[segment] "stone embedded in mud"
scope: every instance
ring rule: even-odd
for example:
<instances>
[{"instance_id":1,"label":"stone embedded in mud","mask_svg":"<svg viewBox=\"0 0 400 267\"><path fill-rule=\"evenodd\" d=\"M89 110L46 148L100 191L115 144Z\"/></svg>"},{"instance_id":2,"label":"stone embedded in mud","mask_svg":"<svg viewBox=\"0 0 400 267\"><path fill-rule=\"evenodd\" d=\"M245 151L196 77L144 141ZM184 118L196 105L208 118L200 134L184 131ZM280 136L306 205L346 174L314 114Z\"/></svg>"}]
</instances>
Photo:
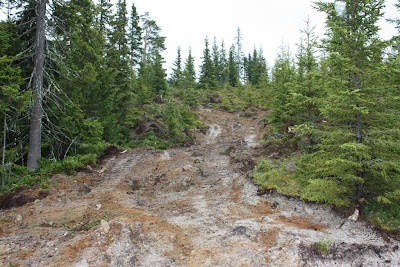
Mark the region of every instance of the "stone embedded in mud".
<instances>
[{"instance_id":1,"label":"stone embedded in mud","mask_svg":"<svg viewBox=\"0 0 400 267\"><path fill-rule=\"evenodd\" d=\"M21 214L18 214L16 217L15 221L18 222L22 221L23 218Z\"/></svg>"},{"instance_id":2,"label":"stone embedded in mud","mask_svg":"<svg viewBox=\"0 0 400 267\"><path fill-rule=\"evenodd\" d=\"M110 226L108 222L104 220L101 220L100 225L100 227L105 234L109 233L110 229Z\"/></svg>"},{"instance_id":3,"label":"stone embedded in mud","mask_svg":"<svg viewBox=\"0 0 400 267\"><path fill-rule=\"evenodd\" d=\"M246 227L242 226L239 226L235 227L232 231L233 235L237 235L244 236L248 238L250 238L250 234L248 233L248 229Z\"/></svg>"}]
</instances>

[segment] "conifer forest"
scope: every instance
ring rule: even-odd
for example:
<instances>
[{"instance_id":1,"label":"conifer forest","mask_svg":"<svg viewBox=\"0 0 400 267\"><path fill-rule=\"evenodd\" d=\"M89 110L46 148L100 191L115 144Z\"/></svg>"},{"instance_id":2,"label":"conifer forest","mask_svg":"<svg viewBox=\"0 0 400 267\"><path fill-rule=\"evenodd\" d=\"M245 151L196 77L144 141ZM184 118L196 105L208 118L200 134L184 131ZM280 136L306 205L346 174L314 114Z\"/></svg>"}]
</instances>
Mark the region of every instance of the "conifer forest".
<instances>
[{"instance_id":1,"label":"conifer forest","mask_svg":"<svg viewBox=\"0 0 400 267\"><path fill-rule=\"evenodd\" d=\"M57 186L50 178L56 174L71 175L96 167L109 150L125 151L140 148L146 153L171 149L182 149L198 144L197 133L211 131L210 125L204 120L204 110L249 116L264 112L257 126L262 129L254 162L246 172L258 189L258 194L277 194L334 209L339 214L352 214L355 209L363 221L383 232L398 235L400 229L400 19L393 18L390 22L399 30L390 40L380 37L378 21L383 18L384 0L315 1L312 6L325 16L325 34L318 37L311 17L300 26L301 36L295 48L282 44L276 51L277 56L274 62L267 62L261 47L246 52L242 46L243 34L239 25L232 27L236 34L229 40L220 40L219 36L204 36L202 57L195 58L190 47L184 55L181 47L174 47L177 56L168 70L164 56L166 48L163 27L154 20L149 12L127 4L127 0L0 0L0 9L6 15L0 22L0 172L1 178L0 199L24 188L41 188L48 191ZM400 0L394 7L400 17Z\"/></svg>"}]
</instances>

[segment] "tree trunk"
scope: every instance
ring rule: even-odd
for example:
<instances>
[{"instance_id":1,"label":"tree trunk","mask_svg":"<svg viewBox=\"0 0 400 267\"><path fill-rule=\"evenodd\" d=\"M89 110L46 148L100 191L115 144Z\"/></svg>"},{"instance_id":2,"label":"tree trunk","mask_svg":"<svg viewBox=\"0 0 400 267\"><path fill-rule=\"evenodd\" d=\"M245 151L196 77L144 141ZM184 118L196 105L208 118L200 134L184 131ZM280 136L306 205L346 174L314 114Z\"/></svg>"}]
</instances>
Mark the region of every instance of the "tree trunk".
<instances>
[{"instance_id":1,"label":"tree trunk","mask_svg":"<svg viewBox=\"0 0 400 267\"><path fill-rule=\"evenodd\" d=\"M29 146L27 166L28 170L33 171L39 167L38 160L41 156L41 142L42 122L43 110L42 106L43 98L44 63L45 59L46 24L46 20L45 20L47 0L38 0L37 6L36 31L35 41L36 47L34 65L33 84L32 91L34 104L31 111L31 115L29 139Z\"/></svg>"},{"instance_id":2,"label":"tree trunk","mask_svg":"<svg viewBox=\"0 0 400 267\"><path fill-rule=\"evenodd\" d=\"M362 144L363 142L362 127L362 120L360 112L358 112L355 117L355 127L356 141L358 144ZM362 201L364 192L363 183L357 182L356 185L356 202L358 207L361 208L363 204ZM360 77L358 73L354 74L353 79L355 89L359 90L360 88ZM364 174L363 170L361 170L357 172L357 176L362 179L364 179ZM356 106L358 109L361 105L357 102L356 101ZM358 158L358 161L362 163L362 160ZM358 65L356 62L356 66L358 69Z\"/></svg>"},{"instance_id":3,"label":"tree trunk","mask_svg":"<svg viewBox=\"0 0 400 267\"><path fill-rule=\"evenodd\" d=\"M4 127L3 139L2 156L2 165L3 171L2 175L1 182L2 187L4 187L5 183L5 171L6 173L5 166L5 159L6 141L6 133L7 123L6 118L6 114L4 111Z\"/></svg>"}]
</instances>

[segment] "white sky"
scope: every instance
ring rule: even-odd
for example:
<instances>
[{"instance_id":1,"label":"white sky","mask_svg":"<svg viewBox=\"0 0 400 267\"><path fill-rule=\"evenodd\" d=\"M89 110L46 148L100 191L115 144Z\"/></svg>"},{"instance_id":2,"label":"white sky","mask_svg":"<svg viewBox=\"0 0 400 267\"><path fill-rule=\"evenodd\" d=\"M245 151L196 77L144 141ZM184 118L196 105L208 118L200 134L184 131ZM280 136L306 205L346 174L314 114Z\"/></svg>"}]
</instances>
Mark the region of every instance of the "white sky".
<instances>
[{"instance_id":1,"label":"white sky","mask_svg":"<svg viewBox=\"0 0 400 267\"><path fill-rule=\"evenodd\" d=\"M173 61L176 57L176 48L181 45L183 58L187 57L188 49L191 45L196 65L200 65L205 36L208 35L211 44L215 35L219 44L224 40L228 50L233 41L239 26L243 37L243 46L245 53L252 52L254 46L263 48L265 56L270 66L273 64L279 47L283 42L289 45L294 54L296 50L296 45L300 36L300 31L305 25L304 21L309 17L313 25L317 25L316 32L321 38L324 32L324 14L312 9L312 0L279 0L275 1L265 0L174 0L133 0L140 15L148 11L151 17L155 20L162 30L162 35L166 37L166 49L164 56L167 62L165 66L169 73ZM386 0L386 17L394 18L400 16L393 4L398 0ZM383 30L381 34L383 38L391 38L396 32L393 25L386 22L381 22ZM132 0L127 0L128 8L132 6Z\"/></svg>"},{"instance_id":2,"label":"white sky","mask_svg":"<svg viewBox=\"0 0 400 267\"><path fill-rule=\"evenodd\" d=\"M148 11L152 19L156 21L162 30L162 35L166 37L166 50L164 54L166 61L165 66L170 73L172 63L176 57L177 46L181 46L183 59L187 58L188 48L192 46L192 51L197 67L201 62L201 58L204 46L204 40L207 34L211 45L215 35L220 46L222 38L228 50L234 39L238 26L241 30L243 49L245 53L252 52L253 48L262 48L269 65L273 65L279 47L282 43L290 45L293 55L296 51L296 45L300 36L300 30L306 26L304 22L309 15L312 24L316 26L316 32L321 38L324 33L324 14L320 13L313 9L311 0L278 0L274 1L268 0L184 0L126 0L129 11L134 1L140 15ZM383 20L380 24L382 29L381 36L387 40L397 33L393 25ZM400 14L393 5L398 0L386 0L385 18L399 18ZM5 19L4 14L0 14L0 19Z\"/></svg>"}]
</instances>

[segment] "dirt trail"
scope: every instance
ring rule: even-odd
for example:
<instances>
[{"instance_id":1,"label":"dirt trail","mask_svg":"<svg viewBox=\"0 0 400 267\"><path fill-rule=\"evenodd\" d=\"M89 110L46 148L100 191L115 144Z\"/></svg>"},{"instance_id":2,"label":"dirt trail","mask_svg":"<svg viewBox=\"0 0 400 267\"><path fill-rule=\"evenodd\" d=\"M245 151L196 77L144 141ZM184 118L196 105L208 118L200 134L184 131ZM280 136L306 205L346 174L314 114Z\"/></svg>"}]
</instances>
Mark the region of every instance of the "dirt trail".
<instances>
[{"instance_id":1,"label":"dirt trail","mask_svg":"<svg viewBox=\"0 0 400 267\"><path fill-rule=\"evenodd\" d=\"M258 123L264 112L260 111L249 117L219 111L199 110L199 114L210 127L206 134L197 133L196 144L186 148L178 148L161 151L134 149L110 158L104 165L99 167L104 173L80 174L72 177L58 176L53 178L59 184L51 189L48 197L15 209L0 212L0 266L242 266L400 266L399 243L375 232L363 223L347 221L327 208L275 195L257 196L257 189L246 176L263 150L257 146L262 130ZM78 229L104 216L107 210L107 223L92 228L88 231L67 231L67 226ZM330 246L328 253L324 254L324 246Z\"/></svg>"}]
</instances>

